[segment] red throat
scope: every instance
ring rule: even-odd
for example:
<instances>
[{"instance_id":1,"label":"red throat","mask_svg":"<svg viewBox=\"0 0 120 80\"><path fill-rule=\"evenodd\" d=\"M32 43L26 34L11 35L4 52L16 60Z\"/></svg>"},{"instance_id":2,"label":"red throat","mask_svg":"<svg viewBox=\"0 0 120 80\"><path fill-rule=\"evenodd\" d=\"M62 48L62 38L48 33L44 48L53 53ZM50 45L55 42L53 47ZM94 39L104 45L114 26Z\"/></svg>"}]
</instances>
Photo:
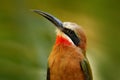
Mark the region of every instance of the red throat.
<instances>
[{"instance_id":1,"label":"red throat","mask_svg":"<svg viewBox=\"0 0 120 80\"><path fill-rule=\"evenodd\" d=\"M70 41L65 38L61 36L57 36L56 40L56 44L59 44L70 45L72 44Z\"/></svg>"}]
</instances>

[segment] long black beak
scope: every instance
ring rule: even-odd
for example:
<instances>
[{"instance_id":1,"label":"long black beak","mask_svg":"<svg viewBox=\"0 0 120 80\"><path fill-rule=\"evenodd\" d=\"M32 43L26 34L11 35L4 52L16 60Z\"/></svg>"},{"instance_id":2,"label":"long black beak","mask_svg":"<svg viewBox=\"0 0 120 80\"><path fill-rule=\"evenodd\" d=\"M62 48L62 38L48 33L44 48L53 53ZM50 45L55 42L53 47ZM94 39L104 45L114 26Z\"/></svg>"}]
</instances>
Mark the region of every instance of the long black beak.
<instances>
[{"instance_id":1,"label":"long black beak","mask_svg":"<svg viewBox=\"0 0 120 80\"><path fill-rule=\"evenodd\" d=\"M74 31L71 30L64 27L63 26L62 22L58 19L50 14L47 13L39 10L33 10L34 12L44 17L50 21L59 29L67 35L69 36L76 46L78 46L80 41L78 37L77 36Z\"/></svg>"},{"instance_id":2,"label":"long black beak","mask_svg":"<svg viewBox=\"0 0 120 80\"><path fill-rule=\"evenodd\" d=\"M34 12L44 17L53 23L58 29L63 30L63 25L61 21L55 17L50 14L47 13L40 10L33 10Z\"/></svg>"}]
</instances>

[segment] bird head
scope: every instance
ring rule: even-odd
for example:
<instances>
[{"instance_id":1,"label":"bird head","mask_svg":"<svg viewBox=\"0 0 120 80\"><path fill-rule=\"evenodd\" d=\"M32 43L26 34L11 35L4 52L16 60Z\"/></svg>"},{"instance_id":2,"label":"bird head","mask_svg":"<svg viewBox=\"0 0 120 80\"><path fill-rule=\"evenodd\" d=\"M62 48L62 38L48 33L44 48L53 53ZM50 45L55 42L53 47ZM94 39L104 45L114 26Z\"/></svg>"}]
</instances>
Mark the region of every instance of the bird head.
<instances>
[{"instance_id":1,"label":"bird head","mask_svg":"<svg viewBox=\"0 0 120 80\"><path fill-rule=\"evenodd\" d=\"M47 13L39 10L35 10L33 11L40 15L44 17L53 23L57 28L56 32L57 30L57 36L60 36L67 40L68 42L75 46L80 48L83 52L84 54L86 50L86 37L84 32L82 28L78 25L74 23L70 22L62 22L58 19L50 14Z\"/></svg>"}]
</instances>

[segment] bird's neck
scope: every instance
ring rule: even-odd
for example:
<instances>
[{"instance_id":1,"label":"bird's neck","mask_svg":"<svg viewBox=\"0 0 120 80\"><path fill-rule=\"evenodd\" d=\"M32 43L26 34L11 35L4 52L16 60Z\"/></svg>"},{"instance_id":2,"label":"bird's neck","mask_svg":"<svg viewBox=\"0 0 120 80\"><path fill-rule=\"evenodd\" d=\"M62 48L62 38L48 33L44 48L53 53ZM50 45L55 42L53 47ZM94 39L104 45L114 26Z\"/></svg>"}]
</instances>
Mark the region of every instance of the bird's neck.
<instances>
[{"instance_id":1,"label":"bird's neck","mask_svg":"<svg viewBox=\"0 0 120 80\"><path fill-rule=\"evenodd\" d=\"M72 43L67 39L60 35L57 35L56 40L56 44L60 44L67 45L72 45Z\"/></svg>"}]
</instances>

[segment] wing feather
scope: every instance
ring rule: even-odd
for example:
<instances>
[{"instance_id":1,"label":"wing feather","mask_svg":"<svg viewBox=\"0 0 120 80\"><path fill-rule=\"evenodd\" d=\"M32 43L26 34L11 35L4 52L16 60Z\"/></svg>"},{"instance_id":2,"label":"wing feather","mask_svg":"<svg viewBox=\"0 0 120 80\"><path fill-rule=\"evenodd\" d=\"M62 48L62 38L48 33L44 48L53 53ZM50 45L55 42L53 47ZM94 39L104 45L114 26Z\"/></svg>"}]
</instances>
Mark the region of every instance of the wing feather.
<instances>
[{"instance_id":1,"label":"wing feather","mask_svg":"<svg viewBox=\"0 0 120 80\"><path fill-rule=\"evenodd\" d=\"M85 59L80 62L80 66L82 69L85 76L85 80L93 80L92 75L91 69L89 63L87 59Z\"/></svg>"},{"instance_id":2,"label":"wing feather","mask_svg":"<svg viewBox=\"0 0 120 80\"><path fill-rule=\"evenodd\" d=\"M50 68L48 68L47 71L47 80L50 80Z\"/></svg>"}]
</instances>

